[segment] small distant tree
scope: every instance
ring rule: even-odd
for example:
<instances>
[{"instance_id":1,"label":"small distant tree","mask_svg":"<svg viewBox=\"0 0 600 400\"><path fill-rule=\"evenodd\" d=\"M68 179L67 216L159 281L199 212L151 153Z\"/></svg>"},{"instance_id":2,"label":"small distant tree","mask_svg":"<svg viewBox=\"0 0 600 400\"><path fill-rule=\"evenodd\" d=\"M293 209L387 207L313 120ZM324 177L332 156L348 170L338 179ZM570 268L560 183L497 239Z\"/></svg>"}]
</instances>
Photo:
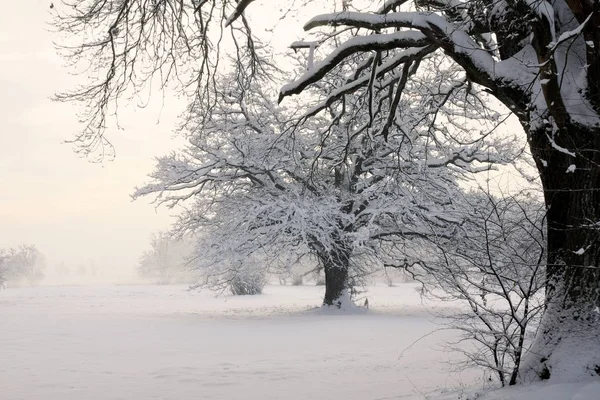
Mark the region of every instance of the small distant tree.
<instances>
[{"instance_id":1,"label":"small distant tree","mask_svg":"<svg viewBox=\"0 0 600 400\"><path fill-rule=\"evenodd\" d=\"M6 277L8 270L8 256L4 250L0 249L0 289L2 289L6 288L7 280L6 282Z\"/></svg>"},{"instance_id":2,"label":"small distant tree","mask_svg":"<svg viewBox=\"0 0 600 400\"><path fill-rule=\"evenodd\" d=\"M280 285L285 285L290 284L293 286L300 286L304 284L307 277L314 273L315 269L314 262L311 262L310 265L305 265L305 263L290 266L289 268L280 272L274 271L277 275L279 279Z\"/></svg>"},{"instance_id":3,"label":"small distant tree","mask_svg":"<svg viewBox=\"0 0 600 400\"><path fill-rule=\"evenodd\" d=\"M294 286L302 286L304 282L304 276L300 274L296 274L292 276L291 284Z\"/></svg>"},{"instance_id":4,"label":"small distant tree","mask_svg":"<svg viewBox=\"0 0 600 400\"><path fill-rule=\"evenodd\" d=\"M316 286L324 286L325 284L325 277L321 269L318 271L312 274Z\"/></svg>"},{"instance_id":5,"label":"small distant tree","mask_svg":"<svg viewBox=\"0 0 600 400\"><path fill-rule=\"evenodd\" d=\"M165 232L160 232L151 236L150 249L143 252L140 258L137 270L140 277L154 280L157 284L167 284L187 282L191 279L187 263L192 247L190 242L185 239L178 239Z\"/></svg>"},{"instance_id":6,"label":"small distant tree","mask_svg":"<svg viewBox=\"0 0 600 400\"><path fill-rule=\"evenodd\" d=\"M44 278L45 259L42 253L37 249L35 245L20 245L19 247L10 249L8 252L8 256L7 279L11 281L26 281L31 285L33 285Z\"/></svg>"},{"instance_id":7,"label":"small distant tree","mask_svg":"<svg viewBox=\"0 0 600 400\"><path fill-rule=\"evenodd\" d=\"M387 286L390 287L394 287L394 280L392 274L389 270L389 268L385 267L384 270L384 280Z\"/></svg>"},{"instance_id":8,"label":"small distant tree","mask_svg":"<svg viewBox=\"0 0 600 400\"><path fill-rule=\"evenodd\" d=\"M94 277L97 276L98 272L98 267L94 261L92 259L89 263L89 268L88 268L90 275Z\"/></svg>"}]
</instances>

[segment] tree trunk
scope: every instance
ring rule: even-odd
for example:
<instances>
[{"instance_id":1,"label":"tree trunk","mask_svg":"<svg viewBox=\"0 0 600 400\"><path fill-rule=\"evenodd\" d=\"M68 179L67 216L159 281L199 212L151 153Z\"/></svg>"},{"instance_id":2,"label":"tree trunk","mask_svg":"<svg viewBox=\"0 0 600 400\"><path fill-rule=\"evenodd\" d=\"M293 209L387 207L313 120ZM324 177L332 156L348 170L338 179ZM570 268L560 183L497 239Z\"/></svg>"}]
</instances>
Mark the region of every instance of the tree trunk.
<instances>
[{"instance_id":1,"label":"tree trunk","mask_svg":"<svg viewBox=\"0 0 600 400\"><path fill-rule=\"evenodd\" d=\"M338 266L333 263L329 262L324 265L325 277L325 294L323 302L323 305L341 307L344 293L348 288L348 271L347 267Z\"/></svg>"},{"instance_id":2,"label":"tree trunk","mask_svg":"<svg viewBox=\"0 0 600 400\"><path fill-rule=\"evenodd\" d=\"M324 267L325 279L325 293L323 305L328 306L335 306L340 309L349 288L349 269L350 250L341 244L337 251L327 253L320 257Z\"/></svg>"},{"instance_id":3,"label":"tree trunk","mask_svg":"<svg viewBox=\"0 0 600 400\"><path fill-rule=\"evenodd\" d=\"M523 378L532 372L542 379L574 379L592 375L600 375L600 257L600 129L571 124L554 135L555 145L550 144L551 131L542 129L530 133L530 146L540 172L547 209L547 236L546 309L541 326L523 369Z\"/></svg>"}]
</instances>

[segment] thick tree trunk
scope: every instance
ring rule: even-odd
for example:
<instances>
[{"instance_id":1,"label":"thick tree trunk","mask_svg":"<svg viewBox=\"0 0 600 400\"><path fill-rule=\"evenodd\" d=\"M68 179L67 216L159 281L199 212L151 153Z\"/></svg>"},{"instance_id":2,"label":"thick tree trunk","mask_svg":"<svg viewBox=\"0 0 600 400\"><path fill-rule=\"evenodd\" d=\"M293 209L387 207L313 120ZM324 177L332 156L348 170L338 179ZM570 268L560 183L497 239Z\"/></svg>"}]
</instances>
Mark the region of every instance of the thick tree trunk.
<instances>
[{"instance_id":1,"label":"thick tree trunk","mask_svg":"<svg viewBox=\"0 0 600 400\"><path fill-rule=\"evenodd\" d=\"M350 250L341 245L337 251L321 255L321 262L323 263L325 276L325 293L323 305L330 306L334 306L341 308L348 295L349 283L349 269Z\"/></svg>"},{"instance_id":2,"label":"thick tree trunk","mask_svg":"<svg viewBox=\"0 0 600 400\"><path fill-rule=\"evenodd\" d=\"M531 148L540 172L548 212L547 217L548 234L547 241L548 261L546 273L546 292L547 306L538 335L522 370L523 379L527 379L526 375L533 373L542 379L575 379L591 375L600 375L600 272L600 129L570 125L554 136L555 146L550 143L548 137L552 137L550 131L539 130L531 133Z\"/></svg>"},{"instance_id":3,"label":"thick tree trunk","mask_svg":"<svg viewBox=\"0 0 600 400\"><path fill-rule=\"evenodd\" d=\"M343 302L343 297L348 288L348 271L347 267L340 266L333 263L327 263L324 268L325 274L325 294L323 302L323 305L341 307Z\"/></svg>"}]
</instances>

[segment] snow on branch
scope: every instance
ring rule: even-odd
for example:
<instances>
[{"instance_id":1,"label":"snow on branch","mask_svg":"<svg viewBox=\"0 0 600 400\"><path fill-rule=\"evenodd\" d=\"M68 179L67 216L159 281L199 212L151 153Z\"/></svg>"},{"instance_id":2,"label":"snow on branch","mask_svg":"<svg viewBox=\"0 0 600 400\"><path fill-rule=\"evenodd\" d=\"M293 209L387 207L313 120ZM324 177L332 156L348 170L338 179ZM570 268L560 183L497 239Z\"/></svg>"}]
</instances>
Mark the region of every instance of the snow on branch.
<instances>
[{"instance_id":1,"label":"snow on branch","mask_svg":"<svg viewBox=\"0 0 600 400\"><path fill-rule=\"evenodd\" d=\"M436 159L428 159L426 163L427 167L434 168L445 167L452 164L464 163L463 169L471 171L472 166L470 164L476 161L482 163L488 163L492 164L496 163L500 163L503 161L495 154L490 154L479 151L478 147L467 146L444 157ZM490 169L491 165L485 167L484 171ZM472 172L476 172L474 169Z\"/></svg>"},{"instance_id":2,"label":"snow on branch","mask_svg":"<svg viewBox=\"0 0 600 400\"><path fill-rule=\"evenodd\" d=\"M309 50L306 69L307 71L312 69L314 65L314 56L315 50L319 47L320 43L319 41L309 41L311 42L303 41L298 41L291 43L290 48L296 51L300 49L308 48Z\"/></svg>"},{"instance_id":3,"label":"snow on branch","mask_svg":"<svg viewBox=\"0 0 600 400\"><path fill-rule=\"evenodd\" d=\"M426 47L405 49L401 51L395 56L378 67L375 73L375 78L380 78L385 74L412 59L421 58L434 51L438 47L434 46L428 46ZM352 93L358 89L368 84L371 78L371 76L367 74L336 89L329 94L325 100L308 110L306 114L309 117L313 116L330 106L344 95Z\"/></svg>"},{"instance_id":4,"label":"snow on branch","mask_svg":"<svg viewBox=\"0 0 600 400\"><path fill-rule=\"evenodd\" d=\"M347 41L334 50L331 54L308 71L296 81L282 87L280 93L278 102L281 102L284 97L294 94L298 94L311 84L317 82L342 61L349 56L359 52L388 50L405 47L425 47L428 43L426 37L422 33L414 31L398 32L388 34L377 34L366 36L360 36L352 38Z\"/></svg>"},{"instance_id":5,"label":"snow on branch","mask_svg":"<svg viewBox=\"0 0 600 400\"><path fill-rule=\"evenodd\" d=\"M581 34L590 20L593 15L594 14L590 14L578 27L572 30L562 33L559 38L554 42L549 43L549 49L552 53L559 45L571 39L575 38Z\"/></svg>"},{"instance_id":6,"label":"snow on branch","mask_svg":"<svg viewBox=\"0 0 600 400\"><path fill-rule=\"evenodd\" d=\"M435 44L439 46L467 71L473 81L489 88L495 89L500 80L509 85L515 77L504 69L497 70L497 63L489 52L481 47L475 39L470 36L468 32L449 21L440 14L425 12L399 12L382 15L356 12L343 12L324 14L312 18L304 27L305 31L324 26L348 26L356 28L362 28L374 31L393 28L406 28L420 31L427 39L427 44ZM382 38L387 35L368 35Z\"/></svg>"},{"instance_id":7,"label":"snow on branch","mask_svg":"<svg viewBox=\"0 0 600 400\"><path fill-rule=\"evenodd\" d=\"M557 144L555 140L553 138L546 134L546 136L552 147L553 148L558 151L562 153L566 154L572 157L576 157L576 154L573 152Z\"/></svg>"}]
</instances>

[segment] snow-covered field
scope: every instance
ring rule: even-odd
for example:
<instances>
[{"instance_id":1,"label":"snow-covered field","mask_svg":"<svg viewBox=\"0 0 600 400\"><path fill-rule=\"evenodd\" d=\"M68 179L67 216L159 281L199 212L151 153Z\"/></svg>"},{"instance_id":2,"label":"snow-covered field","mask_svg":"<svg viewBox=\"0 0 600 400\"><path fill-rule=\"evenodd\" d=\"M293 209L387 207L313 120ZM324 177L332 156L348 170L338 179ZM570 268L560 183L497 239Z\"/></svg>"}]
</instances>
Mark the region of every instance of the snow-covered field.
<instances>
[{"instance_id":1,"label":"snow-covered field","mask_svg":"<svg viewBox=\"0 0 600 400\"><path fill-rule=\"evenodd\" d=\"M0 398L4 400L29 399L57 400L102 399L144 400L151 399L379 399L424 399L441 390L459 389L447 398L463 399L461 387L481 384L481 372L476 370L457 372L448 362L460 360L460 356L444 349L444 341L456 338L452 332L441 331L434 315L442 305L422 304L413 284L403 284L393 288L372 286L367 294L371 308L368 312L326 312L313 308L319 305L323 288L309 286L297 287L268 286L263 296L216 297L209 292L188 292L184 286L100 286L13 288L0 292Z\"/></svg>"}]
</instances>

